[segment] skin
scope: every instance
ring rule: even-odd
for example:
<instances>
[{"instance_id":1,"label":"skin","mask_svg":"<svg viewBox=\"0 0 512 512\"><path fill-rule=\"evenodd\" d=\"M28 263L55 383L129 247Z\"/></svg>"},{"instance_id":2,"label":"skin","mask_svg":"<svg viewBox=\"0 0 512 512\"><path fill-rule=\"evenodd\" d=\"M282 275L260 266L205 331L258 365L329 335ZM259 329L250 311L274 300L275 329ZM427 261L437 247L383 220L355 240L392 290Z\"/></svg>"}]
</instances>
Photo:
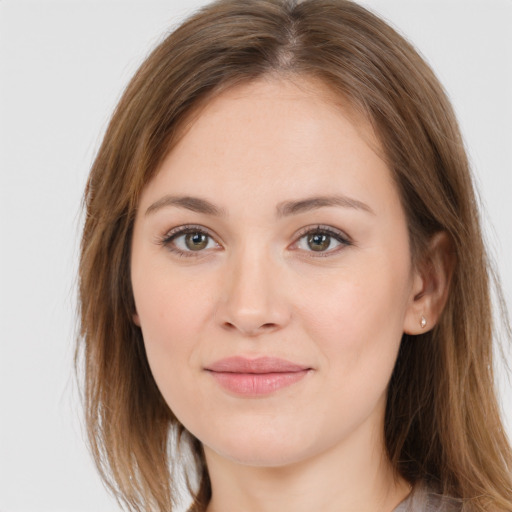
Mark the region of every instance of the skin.
<instances>
[{"instance_id":1,"label":"skin","mask_svg":"<svg viewBox=\"0 0 512 512\"><path fill-rule=\"evenodd\" d=\"M382 436L387 389L403 332L419 333L422 313L428 320L427 330L436 320L446 285L442 264L430 265L432 275L425 275L412 266L406 220L391 173L378 154L379 143L368 125L319 83L308 79L268 77L227 90L211 100L194 120L142 193L134 227L131 274L136 307L134 321L141 327L150 366L159 389L178 419L203 443L212 485L212 500L207 511L390 511L409 493L409 485L394 473L387 459ZM311 368L306 377L292 385L259 397L238 396L223 389L204 367L230 356L282 358ZM283 203L333 195L351 198L343 204L331 204L298 211L283 211ZM191 225L207 232L205 247L192 251L174 229ZM313 250L303 230L317 231L328 227L350 243L327 238L327 250ZM169 197L196 197L213 203L218 211L193 211L196 203L171 204Z\"/></svg>"}]
</instances>

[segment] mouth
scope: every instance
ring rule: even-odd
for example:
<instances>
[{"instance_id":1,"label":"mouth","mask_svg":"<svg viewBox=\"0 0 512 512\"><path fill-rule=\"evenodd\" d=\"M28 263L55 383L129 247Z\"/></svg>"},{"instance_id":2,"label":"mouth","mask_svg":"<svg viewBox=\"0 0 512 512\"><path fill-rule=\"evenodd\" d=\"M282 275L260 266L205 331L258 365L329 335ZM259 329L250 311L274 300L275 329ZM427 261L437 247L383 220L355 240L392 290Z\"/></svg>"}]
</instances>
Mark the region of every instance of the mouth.
<instances>
[{"instance_id":1,"label":"mouth","mask_svg":"<svg viewBox=\"0 0 512 512\"><path fill-rule=\"evenodd\" d=\"M255 359L249 359L241 357L233 357L220 360L204 368L222 388L236 395L250 397L269 395L283 388L293 385L301 380L312 371L311 367L298 364L282 359L269 357L263 357Z\"/></svg>"}]
</instances>

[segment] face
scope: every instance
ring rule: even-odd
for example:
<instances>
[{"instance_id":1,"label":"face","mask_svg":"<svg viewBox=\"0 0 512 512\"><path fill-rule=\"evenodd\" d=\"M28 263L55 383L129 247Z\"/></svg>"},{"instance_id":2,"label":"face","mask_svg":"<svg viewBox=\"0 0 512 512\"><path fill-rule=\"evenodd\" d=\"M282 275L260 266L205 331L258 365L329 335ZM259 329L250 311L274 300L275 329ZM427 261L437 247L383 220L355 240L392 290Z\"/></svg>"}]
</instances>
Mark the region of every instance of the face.
<instances>
[{"instance_id":1,"label":"face","mask_svg":"<svg viewBox=\"0 0 512 512\"><path fill-rule=\"evenodd\" d=\"M182 424L213 454L246 464L280 466L337 449L374 445L382 430L387 388L414 293L406 219L390 171L374 150L378 145L369 127L318 83L307 80L288 81L268 78L225 91L207 104L142 193L133 234L131 273L136 309L133 320L141 327L150 367L163 397Z\"/></svg>"}]
</instances>

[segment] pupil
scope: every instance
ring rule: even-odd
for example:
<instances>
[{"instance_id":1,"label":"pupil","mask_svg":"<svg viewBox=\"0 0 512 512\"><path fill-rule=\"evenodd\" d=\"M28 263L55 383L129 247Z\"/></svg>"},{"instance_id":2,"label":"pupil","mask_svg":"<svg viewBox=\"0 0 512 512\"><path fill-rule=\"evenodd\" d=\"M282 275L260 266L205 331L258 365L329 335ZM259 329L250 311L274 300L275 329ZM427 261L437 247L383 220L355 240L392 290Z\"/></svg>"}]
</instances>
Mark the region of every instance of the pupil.
<instances>
[{"instance_id":1,"label":"pupil","mask_svg":"<svg viewBox=\"0 0 512 512\"><path fill-rule=\"evenodd\" d=\"M308 237L308 244L311 249L315 251L322 251L328 248L330 244L330 236L323 234L319 234L318 233Z\"/></svg>"},{"instance_id":2,"label":"pupil","mask_svg":"<svg viewBox=\"0 0 512 512\"><path fill-rule=\"evenodd\" d=\"M185 238L186 245L188 249L195 251L203 249L207 246L207 235L200 233L188 233Z\"/></svg>"}]
</instances>

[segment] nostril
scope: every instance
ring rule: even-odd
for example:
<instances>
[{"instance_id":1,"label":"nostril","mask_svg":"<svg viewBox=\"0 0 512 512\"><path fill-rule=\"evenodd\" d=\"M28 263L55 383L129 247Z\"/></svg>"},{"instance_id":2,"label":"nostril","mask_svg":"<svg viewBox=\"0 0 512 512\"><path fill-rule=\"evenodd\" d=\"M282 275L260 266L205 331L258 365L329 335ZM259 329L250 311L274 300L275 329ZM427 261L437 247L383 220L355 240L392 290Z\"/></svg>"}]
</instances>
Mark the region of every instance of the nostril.
<instances>
[{"instance_id":1,"label":"nostril","mask_svg":"<svg viewBox=\"0 0 512 512\"><path fill-rule=\"evenodd\" d=\"M239 331L248 336L256 336L261 333L275 330L279 325L275 323L266 323L256 326L237 326L236 324L229 322L224 322L222 325L225 330L232 331Z\"/></svg>"}]
</instances>

